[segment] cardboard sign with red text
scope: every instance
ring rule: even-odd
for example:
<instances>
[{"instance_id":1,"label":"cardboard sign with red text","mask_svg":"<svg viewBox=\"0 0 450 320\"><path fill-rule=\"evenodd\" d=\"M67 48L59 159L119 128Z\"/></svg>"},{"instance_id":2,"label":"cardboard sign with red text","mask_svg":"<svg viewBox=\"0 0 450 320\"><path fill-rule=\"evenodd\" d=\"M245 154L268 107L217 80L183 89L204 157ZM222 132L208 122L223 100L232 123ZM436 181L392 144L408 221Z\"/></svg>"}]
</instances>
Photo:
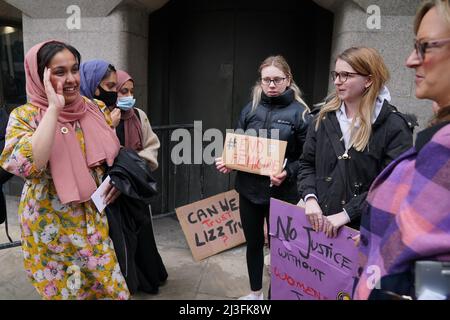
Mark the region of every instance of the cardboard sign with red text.
<instances>
[{"instance_id":1,"label":"cardboard sign with red text","mask_svg":"<svg viewBox=\"0 0 450 320\"><path fill-rule=\"evenodd\" d=\"M265 176L276 175L283 171L283 164L287 145L286 141L243 135L227 133L222 157L225 165L231 169L252 173Z\"/></svg>"},{"instance_id":2,"label":"cardboard sign with red text","mask_svg":"<svg viewBox=\"0 0 450 320\"><path fill-rule=\"evenodd\" d=\"M239 194L233 190L176 209L176 213L195 261L199 261L213 255L239 245L245 242L245 238L242 229L239 207Z\"/></svg>"}]
</instances>

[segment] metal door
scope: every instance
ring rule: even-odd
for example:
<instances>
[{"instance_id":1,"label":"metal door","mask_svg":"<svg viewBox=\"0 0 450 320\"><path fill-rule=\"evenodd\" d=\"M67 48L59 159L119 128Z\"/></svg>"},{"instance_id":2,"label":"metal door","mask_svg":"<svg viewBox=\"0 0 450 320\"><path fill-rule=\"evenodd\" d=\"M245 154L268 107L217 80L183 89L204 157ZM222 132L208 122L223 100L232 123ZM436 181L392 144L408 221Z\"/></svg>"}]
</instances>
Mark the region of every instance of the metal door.
<instances>
[{"instance_id":1,"label":"metal door","mask_svg":"<svg viewBox=\"0 0 450 320\"><path fill-rule=\"evenodd\" d=\"M153 124L190 124L201 119L203 129L216 128L224 132L228 128L234 128L241 109L249 102L251 89L258 77L257 69L262 60L270 55L283 54L293 70L294 78L304 93L304 97L308 104L319 102L327 93L333 23L333 15L311 1L285 0L274 1L260 0L171 0L167 5L150 16L149 43L150 51L149 60L149 111ZM171 206L180 206L197 200L202 196L210 196L233 188L233 176L227 177L217 173L214 166L191 165L187 166L172 166L161 178L170 181L163 192L167 192ZM203 186L200 179L202 169L204 174Z\"/></svg>"}]
</instances>

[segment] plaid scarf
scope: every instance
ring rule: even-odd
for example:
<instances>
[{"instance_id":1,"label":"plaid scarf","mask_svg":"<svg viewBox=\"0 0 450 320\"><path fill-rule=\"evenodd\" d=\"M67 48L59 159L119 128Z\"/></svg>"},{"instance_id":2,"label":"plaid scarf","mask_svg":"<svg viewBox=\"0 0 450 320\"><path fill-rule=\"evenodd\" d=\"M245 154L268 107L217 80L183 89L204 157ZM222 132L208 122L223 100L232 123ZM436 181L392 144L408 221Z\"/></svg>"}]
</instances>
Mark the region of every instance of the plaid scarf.
<instances>
[{"instance_id":1,"label":"plaid scarf","mask_svg":"<svg viewBox=\"0 0 450 320\"><path fill-rule=\"evenodd\" d=\"M421 132L417 139L416 147L406 152L388 166L373 183L367 198L367 209L362 217L360 251L360 279L355 292L355 299L367 300L373 288L369 285L373 281L374 267L378 268L380 279L386 276L398 274L412 270L416 260L429 260L450 261L450 124L442 124Z\"/></svg>"}]
</instances>

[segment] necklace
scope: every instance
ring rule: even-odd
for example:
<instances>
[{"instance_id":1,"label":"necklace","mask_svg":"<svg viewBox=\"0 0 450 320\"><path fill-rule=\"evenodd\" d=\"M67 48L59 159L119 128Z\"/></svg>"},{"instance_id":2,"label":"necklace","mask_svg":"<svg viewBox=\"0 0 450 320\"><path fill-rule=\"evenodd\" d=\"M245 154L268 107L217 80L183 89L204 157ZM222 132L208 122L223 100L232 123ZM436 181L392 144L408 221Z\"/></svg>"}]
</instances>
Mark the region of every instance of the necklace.
<instances>
[{"instance_id":1,"label":"necklace","mask_svg":"<svg viewBox=\"0 0 450 320\"><path fill-rule=\"evenodd\" d=\"M340 159L347 160L351 158L348 153L349 151L352 147L353 143L351 137L351 128L349 127L346 132L341 138L340 141L344 140L345 151L343 155L340 158ZM346 133L347 135L350 130L350 138L348 142L346 142L344 137Z\"/></svg>"},{"instance_id":2,"label":"necklace","mask_svg":"<svg viewBox=\"0 0 450 320\"><path fill-rule=\"evenodd\" d=\"M350 158L348 154L348 150L345 150L345 152L342 156L343 161L344 160L348 160Z\"/></svg>"},{"instance_id":3,"label":"necklace","mask_svg":"<svg viewBox=\"0 0 450 320\"><path fill-rule=\"evenodd\" d=\"M340 159L347 160L351 158L348 153L349 151L352 147L353 143L352 139L352 135L354 127L352 119L348 119L345 110L341 110L341 114L338 117L338 119L342 134L340 141L344 141L344 144L345 150L344 154L338 157Z\"/></svg>"}]
</instances>

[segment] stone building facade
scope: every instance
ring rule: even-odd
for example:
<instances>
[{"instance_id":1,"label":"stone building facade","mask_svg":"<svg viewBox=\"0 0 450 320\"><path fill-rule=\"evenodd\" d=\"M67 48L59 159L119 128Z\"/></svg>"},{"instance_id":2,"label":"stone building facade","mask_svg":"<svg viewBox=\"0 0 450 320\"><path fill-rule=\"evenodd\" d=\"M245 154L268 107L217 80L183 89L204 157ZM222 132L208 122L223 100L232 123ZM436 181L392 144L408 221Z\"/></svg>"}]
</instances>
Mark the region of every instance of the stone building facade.
<instances>
[{"instance_id":1,"label":"stone building facade","mask_svg":"<svg viewBox=\"0 0 450 320\"><path fill-rule=\"evenodd\" d=\"M196 120L203 120L203 129L214 128L221 130L233 128L239 112L249 98L250 89L257 77L256 68L266 55L280 53L287 56L297 82L304 91L306 101L310 104L319 103L333 87L329 75L338 53L351 46L371 46L381 52L391 72L391 79L388 85L395 105L402 111L416 114L423 129L431 115L431 102L416 100L414 93L414 72L405 67L406 59L413 49L413 19L420 0L278 0L276 8L267 0L61 0L0 0L0 66L2 73L0 84L0 103L9 102L12 90L5 99L9 79L15 78L18 87L23 86L23 53L35 44L47 39L59 39L70 43L80 51L84 60L100 58L110 61L118 68L127 70L135 78L136 90L135 94L140 107L149 114L153 125L191 124ZM180 190L204 190L194 196L172 201L181 204L228 189L232 184L232 178L219 177L213 168L200 169L193 167L194 172L188 174L173 168L161 169L162 175L171 176L167 193L182 197L189 193L175 189L182 184L171 177L177 173L185 176L187 186ZM19 60L17 43L22 43L23 50ZM198 176L204 177L201 189ZM19 33L15 34L6 34L14 29ZM25 99L22 88L20 99ZM10 42L15 39L15 48Z\"/></svg>"}]
</instances>

